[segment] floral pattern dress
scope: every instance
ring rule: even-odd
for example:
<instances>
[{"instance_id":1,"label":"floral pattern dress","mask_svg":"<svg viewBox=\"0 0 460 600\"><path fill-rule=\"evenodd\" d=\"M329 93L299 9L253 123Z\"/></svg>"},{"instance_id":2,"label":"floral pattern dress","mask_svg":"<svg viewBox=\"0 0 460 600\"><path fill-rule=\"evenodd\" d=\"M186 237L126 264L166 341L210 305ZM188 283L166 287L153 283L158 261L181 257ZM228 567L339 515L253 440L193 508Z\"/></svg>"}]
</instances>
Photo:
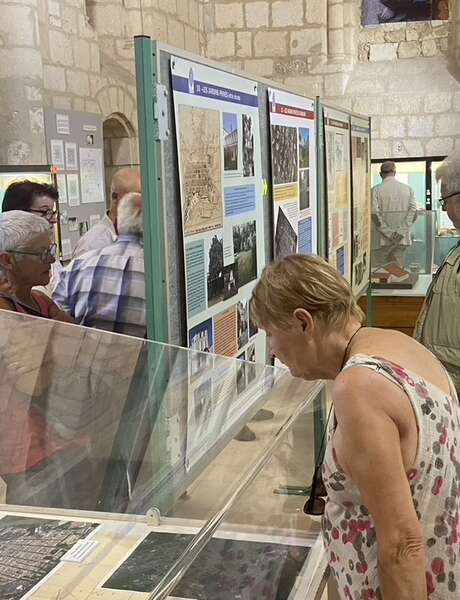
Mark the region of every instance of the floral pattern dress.
<instances>
[{"instance_id":1,"label":"floral pattern dress","mask_svg":"<svg viewBox=\"0 0 460 600\"><path fill-rule=\"evenodd\" d=\"M453 600L460 597L459 515L460 509L460 406L455 390L451 384L451 394L447 395L420 377L385 359L356 355L347 362L344 369L356 366L367 367L381 374L404 390L410 401L417 419L418 433L418 449L413 468L407 474L415 509L424 529L427 555L426 577L429 600ZM342 600L378 600L383 598L379 586L377 562L377 541L372 516L363 502L358 489L336 462L333 435L327 447L323 469L323 478L328 494L328 499L322 525L324 540L330 565Z\"/></svg>"}]
</instances>

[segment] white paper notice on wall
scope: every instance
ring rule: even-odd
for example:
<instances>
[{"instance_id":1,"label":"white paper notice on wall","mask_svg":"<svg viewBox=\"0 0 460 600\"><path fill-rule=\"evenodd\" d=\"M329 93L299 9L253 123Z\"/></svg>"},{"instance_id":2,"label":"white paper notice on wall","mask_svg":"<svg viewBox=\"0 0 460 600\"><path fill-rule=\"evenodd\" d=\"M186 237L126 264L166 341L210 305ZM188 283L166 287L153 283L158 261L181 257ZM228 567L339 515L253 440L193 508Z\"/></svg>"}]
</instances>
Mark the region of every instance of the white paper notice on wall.
<instances>
[{"instance_id":1,"label":"white paper notice on wall","mask_svg":"<svg viewBox=\"0 0 460 600\"><path fill-rule=\"evenodd\" d=\"M65 142L65 150L66 170L78 170L77 147L76 143Z\"/></svg>"},{"instance_id":2,"label":"white paper notice on wall","mask_svg":"<svg viewBox=\"0 0 460 600\"><path fill-rule=\"evenodd\" d=\"M78 174L67 174L67 188L68 202L69 206L78 206L80 203L80 195Z\"/></svg>"},{"instance_id":3,"label":"white paper notice on wall","mask_svg":"<svg viewBox=\"0 0 460 600\"><path fill-rule=\"evenodd\" d=\"M57 174L56 178L58 191L59 195L59 204L65 204L68 202L67 193L66 176L63 174Z\"/></svg>"},{"instance_id":4,"label":"white paper notice on wall","mask_svg":"<svg viewBox=\"0 0 460 600\"><path fill-rule=\"evenodd\" d=\"M82 203L104 203L104 177L102 149L96 148L80 148L80 166Z\"/></svg>"},{"instance_id":5,"label":"white paper notice on wall","mask_svg":"<svg viewBox=\"0 0 460 600\"><path fill-rule=\"evenodd\" d=\"M71 257L72 253L72 251L71 240L67 238L61 240L62 254L63 259L67 259Z\"/></svg>"},{"instance_id":6,"label":"white paper notice on wall","mask_svg":"<svg viewBox=\"0 0 460 600\"><path fill-rule=\"evenodd\" d=\"M70 133L70 120L69 115L65 114L56 114L56 129L58 134L63 135L69 135Z\"/></svg>"},{"instance_id":7,"label":"white paper notice on wall","mask_svg":"<svg viewBox=\"0 0 460 600\"><path fill-rule=\"evenodd\" d=\"M61 168L65 168L64 159L64 144L62 140L54 139L50 140L51 156L51 165Z\"/></svg>"}]
</instances>

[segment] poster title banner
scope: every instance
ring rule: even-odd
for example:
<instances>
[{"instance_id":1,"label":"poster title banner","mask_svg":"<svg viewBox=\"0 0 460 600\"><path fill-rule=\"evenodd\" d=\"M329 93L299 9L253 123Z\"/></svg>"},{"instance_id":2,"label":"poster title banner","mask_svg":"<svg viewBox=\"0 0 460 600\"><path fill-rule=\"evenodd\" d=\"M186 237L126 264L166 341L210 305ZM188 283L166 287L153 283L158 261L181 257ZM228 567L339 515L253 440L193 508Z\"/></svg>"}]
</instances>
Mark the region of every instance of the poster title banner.
<instances>
[{"instance_id":1,"label":"poster title banner","mask_svg":"<svg viewBox=\"0 0 460 600\"><path fill-rule=\"evenodd\" d=\"M258 107L258 100L257 95L239 91L202 81L196 81L175 75L173 77L173 87L174 91L221 101L254 107Z\"/></svg>"},{"instance_id":2,"label":"poster title banner","mask_svg":"<svg viewBox=\"0 0 460 600\"><path fill-rule=\"evenodd\" d=\"M303 119L313 120L315 118L315 114L313 110L306 110L301 108L289 106L282 104L270 102L270 112L272 113L295 117Z\"/></svg>"}]
</instances>

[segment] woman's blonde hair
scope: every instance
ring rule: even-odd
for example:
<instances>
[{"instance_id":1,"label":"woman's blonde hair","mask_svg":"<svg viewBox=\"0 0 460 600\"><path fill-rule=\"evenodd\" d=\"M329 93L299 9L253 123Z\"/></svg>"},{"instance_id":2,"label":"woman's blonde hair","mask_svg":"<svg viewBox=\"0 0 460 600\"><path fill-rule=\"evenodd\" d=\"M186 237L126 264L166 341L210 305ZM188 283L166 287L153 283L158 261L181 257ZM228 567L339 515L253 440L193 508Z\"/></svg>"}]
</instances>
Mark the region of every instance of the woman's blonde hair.
<instances>
[{"instance_id":1,"label":"woman's blonde hair","mask_svg":"<svg viewBox=\"0 0 460 600\"><path fill-rule=\"evenodd\" d=\"M352 318L363 321L364 313L359 307L346 280L326 261L316 256L291 255L273 263L265 268L253 292L251 300L251 316L261 328L268 325L281 329L291 328L294 323L294 310L301 308L309 312L328 326L343 326Z\"/></svg>"}]
</instances>

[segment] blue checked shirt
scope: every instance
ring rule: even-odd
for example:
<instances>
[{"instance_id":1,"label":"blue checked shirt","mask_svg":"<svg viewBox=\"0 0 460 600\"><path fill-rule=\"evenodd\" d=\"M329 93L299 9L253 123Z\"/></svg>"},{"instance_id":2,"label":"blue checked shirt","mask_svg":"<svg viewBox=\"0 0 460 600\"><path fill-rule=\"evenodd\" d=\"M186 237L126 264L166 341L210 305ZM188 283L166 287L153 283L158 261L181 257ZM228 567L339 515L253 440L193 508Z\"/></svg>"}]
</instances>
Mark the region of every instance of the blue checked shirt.
<instances>
[{"instance_id":1,"label":"blue checked shirt","mask_svg":"<svg viewBox=\"0 0 460 600\"><path fill-rule=\"evenodd\" d=\"M69 313L79 324L118 333L144 337L146 332L146 311L143 243L141 237L134 235L120 235L115 242L104 248L90 251L73 260L62 273L60 280L53 294L53 299L61 308Z\"/></svg>"}]
</instances>

